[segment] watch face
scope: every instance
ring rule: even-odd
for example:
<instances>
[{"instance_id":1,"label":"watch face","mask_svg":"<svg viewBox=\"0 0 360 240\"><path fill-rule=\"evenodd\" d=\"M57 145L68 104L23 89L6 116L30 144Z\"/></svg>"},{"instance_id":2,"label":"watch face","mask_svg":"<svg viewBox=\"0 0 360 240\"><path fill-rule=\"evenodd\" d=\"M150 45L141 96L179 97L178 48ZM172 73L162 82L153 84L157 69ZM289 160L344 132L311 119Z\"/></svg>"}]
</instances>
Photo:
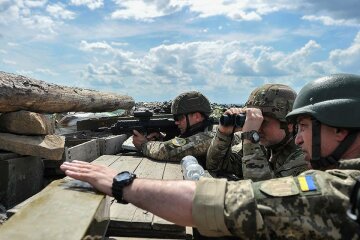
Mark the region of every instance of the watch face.
<instances>
[{"instance_id":1,"label":"watch face","mask_svg":"<svg viewBox=\"0 0 360 240\"><path fill-rule=\"evenodd\" d=\"M259 134L256 132L254 132L252 136L255 143L259 142L260 138Z\"/></svg>"},{"instance_id":2,"label":"watch face","mask_svg":"<svg viewBox=\"0 0 360 240\"><path fill-rule=\"evenodd\" d=\"M123 172L115 176L115 179L118 181L123 181L129 179L131 177L131 173L126 171L124 172Z\"/></svg>"}]
</instances>

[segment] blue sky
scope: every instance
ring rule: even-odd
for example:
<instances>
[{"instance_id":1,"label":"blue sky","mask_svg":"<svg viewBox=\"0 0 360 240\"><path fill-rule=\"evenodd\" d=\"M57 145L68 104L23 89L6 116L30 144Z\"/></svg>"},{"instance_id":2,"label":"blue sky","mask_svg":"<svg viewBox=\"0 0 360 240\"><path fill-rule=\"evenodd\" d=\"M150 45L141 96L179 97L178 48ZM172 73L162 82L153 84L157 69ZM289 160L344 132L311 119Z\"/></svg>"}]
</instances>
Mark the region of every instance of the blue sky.
<instances>
[{"instance_id":1,"label":"blue sky","mask_svg":"<svg viewBox=\"0 0 360 240\"><path fill-rule=\"evenodd\" d=\"M297 0L161 0L74 0L54 1L46 0L0 0L0 70L23 75L61 85L72 86L130 95L137 101L159 101L170 100L183 91L196 90L203 92L212 102L223 103L244 103L252 89L266 83L281 83L289 85L297 91L307 82L319 77L334 73L347 73L360 74L360 0L305 0L301 1Z\"/></svg>"}]
</instances>

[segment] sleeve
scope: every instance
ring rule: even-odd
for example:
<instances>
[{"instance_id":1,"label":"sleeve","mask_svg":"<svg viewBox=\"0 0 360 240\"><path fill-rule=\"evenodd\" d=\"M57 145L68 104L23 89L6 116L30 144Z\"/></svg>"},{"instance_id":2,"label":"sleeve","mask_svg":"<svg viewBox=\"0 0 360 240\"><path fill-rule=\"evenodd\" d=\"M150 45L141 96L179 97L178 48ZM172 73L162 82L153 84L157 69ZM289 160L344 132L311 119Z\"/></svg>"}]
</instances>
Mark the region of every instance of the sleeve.
<instances>
[{"instance_id":1,"label":"sleeve","mask_svg":"<svg viewBox=\"0 0 360 240\"><path fill-rule=\"evenodd\" d=\"M252 143L248 143L243 145L243 152L242 165L243 175L244 179L250 179L254 181L267 180L275 177L273 172L270 167L268 159L265 152L258 143L256 144Z\"/></svg>"},{"instance_id":2,"label":"sleeve","mask_svg":"<svg viewBox=\"0 0 360 240\"><path fill-rule=\"evenodd\" d=\"M206 163L207 169L216 172L220 172L233 173L240 177L242 176L241 162L242 154L242 149L241 142L239 134L234 134L233 140L231 143L231 136L223 135L218 129L215 136L213 139L207 152Z\"/></svg>"},{"instance_id":3,"label":"sleeve","mask_svg":"<svg viewBox=\"0 0 360 240\"><path fill-rule=\"evenodd\" d=\"M197 184L193 205L193 211L192 213L195 224L197 228L202 235L215 237L224 236L229 236L234 235L243 237L245 239L254 238L257 233L257 228L263 226L261 218L256 209L256 203L250 179L236 182L228 182L224 179L210 179L202 178ZM260 219L260 223L256 222Z\"/></svg>"},{"instance_id":4,"label":"sleeve","mask_svg":"<svg viewBox=\"0 0 360 240\"><path fill-rule=\"evenodd\" d=\"M195 157L200 157L205 156L208 148L214 135L211 131L208 132L201 132L186 138L175 138L164 142L156 141L150 141L142 145L141 150L144 156L152 158L156 160L165 161L180 161L184 156L191 155Z\"/></svg>"},{"instance_id":5,"label":"sleeve","mask_svg":"<svg viewBox=\"0 0 360 240\"><path fill-rule=\"evenodd\" d=\"M226 181L219 179L210 179L202 178L197 184L193 204L193 217L195 225L202 234L208 236L236 236L242 239L357 239L358 224L347 217L346 212L349 206L349 193L355 183L355 179L351 176L360 174L360 170L342 170L337 169L324 172L313 170L307 171L296 177L285 177L256 182L250 180L232 181Z\"/></svg>"}]
</instances>

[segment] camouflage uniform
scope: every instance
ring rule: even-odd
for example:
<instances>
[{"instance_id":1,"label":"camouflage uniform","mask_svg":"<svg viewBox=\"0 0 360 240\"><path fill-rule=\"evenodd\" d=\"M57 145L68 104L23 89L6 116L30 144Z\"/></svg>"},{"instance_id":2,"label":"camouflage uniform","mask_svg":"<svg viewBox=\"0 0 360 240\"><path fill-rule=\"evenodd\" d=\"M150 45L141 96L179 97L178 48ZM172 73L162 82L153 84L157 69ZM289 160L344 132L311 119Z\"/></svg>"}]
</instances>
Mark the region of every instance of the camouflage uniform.
<instances>
[{"instance_id":1,"label":"camouflage uniform","mask_svg":"<svg viewBox=\"0 0 360 240\"><path fill-rule=\"evenodd\" d=\"M265 84L264 86L257 88L251 93L245 107L261 108L263 115L271 117L280 121L280 127L285 130L286 136L284 140L275 146L266 148L257 143L249 143L242 145L240 138L235 136L232 143L231 152L228 151L232 137L221 134L218 130L209 148L207 155L207 169L217 172L235 173L239 178L250 179L256 181L269 179L277 177L295 176L307 169L307 165L304 159L304 156L300 148L295 145L293 137L287 130L287 122L285 118L286 114L291 110L296 94L292 89L287 86L279 84Z\"/></svg>"},{"instance_id":2,"label":"camouflage uniform","mask_svg":"<svg viewBox=\"0 0 360 240\"><path fill-rule=\"evenodd\" d=\"M168 161L180 161L184 156L191 155L196 157L200 164L205 168L206 153L211 141L215 134L211 120L209 120L209 116L211 113L211 106L209 100L199 92L195 91L188 91L190 92L185 92L177 96L172 103L171 111L174 116L179 115L183 115L186 117L187 125L186 131L181 136L164 142L158 141L150 141L142 144L141 149L143 155L157 160ZM196 112L200 113L205 117L204 121L190 126L188 114Z\"/></svg>"},{"instance_id":3,"label":"camouflage uniform","mask_svg":"<svg viewBox=\"0 0 360 240\"><path fill-rule=\"evenodd\" d=\"M231 148L231 152L227 154L228 149L232 137L222 134L218 130L211 144L207 154L207 168L215 172L234 173L240 178L249 179L256 181L269 179L277 177L294 176L308 169L300 148L295 145L293 138L290 138L287 143L284 144L272 149L268 148L267 149L260 145L255 143L250 143L242 145L240 138L240 134L235 134L235 138L233 141L233 145Z\"/></svg>"},{"instance_id":4,"label":"camouflage uniform","mask_svg":"<svg viewBox=\"0 0 360 240\"><path fill-rule=\"evenodd\" d=\"M212 236L228 236L233 235L245 239L359 239L359 235L354 235L358 225L346 217L346 210L349 205L349 194L355 182L355 178L360 177L360 159L340 161L339 169L325 171L311 170L304 172L297 177L289 177L273 179L254 183L250 180L244 180L235 182L222 179L216 179L202 178L197 184L193 207L193 218L198 229L202 234ZM314 188L311 192L300 188L301 176L307 176L314 182Z\"/></svg>"},{"instance_id":5,"label":"camouflage uniform","mask_svg":"<svg viewBox=\"0 0 360 240\"><path fill-rule=\"evenodd\" d=\"M148 157L152 158L156 160L169 161L180 161L184 156L191 155L197 158L199 162L205 162L206 153L211 141L215 134L214 130L210 127L205 129L205 131L197 133L193 135L186 138L181 138L177 137L173 139L164 142L158 141L150 141L142 145L141 149L143 154Z\"/></svg>"},{"instance_id":6,"label":"camouflage uniform","mask_svg":"<svg viewBox=\"0 0 360 240\"><path fill-rule=\"evenodd\" d=\"M286 117L291 121L302 121L301 117L311 121L312 126L305 125L305 129L301 129L297 138L297 143L304 145L304 150L311 151L311 163L313 168L323 169L327 171L309 170L296 177L292 176L256 182L245 180L234 182L218 179L201 178L197 183L192 210L194 222L202 234L212 236L224 236L232 235L245 239L360 239L358 222L346 214L350 204L349 197L357 180L360 176L360 151L359 147L360 117L360 112L353 109L360 109L359 91L360 87L360 76L345 74L339 74L315 80L304 86L297 97L293 109ZM326 156L321 151L328 141L322 131L322 125L331 126L332 136L336 138L341 134L343 140L338 143L326 152ZM344 159L344 156L350 156L356 159ZM343 135L346 129L348 134ZM312 147L308 149L310 142Z\"/></svg>"}]
</instances>

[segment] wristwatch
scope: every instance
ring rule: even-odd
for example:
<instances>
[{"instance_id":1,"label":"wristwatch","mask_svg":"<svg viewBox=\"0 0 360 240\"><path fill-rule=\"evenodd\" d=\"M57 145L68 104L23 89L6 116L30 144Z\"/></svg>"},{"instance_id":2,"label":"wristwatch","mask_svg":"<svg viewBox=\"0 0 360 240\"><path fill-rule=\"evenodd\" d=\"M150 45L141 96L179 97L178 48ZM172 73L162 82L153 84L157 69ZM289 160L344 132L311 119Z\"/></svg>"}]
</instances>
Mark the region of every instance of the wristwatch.
<instances>
[{"instance_id":1,"label":"wristwatch","mask_svg":"<svg viewBox=\"0 0 360 240\"><path fill-rule=\"evenodd\" d=\"M128 202L123 199L123 188L131 184L136 177L137 176L133 173L127 171L123 171L116 175L113 179L112 190L112 194L118 202L124 204L128 204Z\"/></svg>"},{"instance_id":2,"label":"wristwatch","mask_svg":"<svg viewBox=\"0 0 360 240\"><path fill-rule=\"evenodd\" d=\"M253 143L258 143L260 141L260 137L258 132L254 130L248 132L244 132L241 134L241 138L242 140L246 139L249 140Z\"/></svg>"}]
</instances>

